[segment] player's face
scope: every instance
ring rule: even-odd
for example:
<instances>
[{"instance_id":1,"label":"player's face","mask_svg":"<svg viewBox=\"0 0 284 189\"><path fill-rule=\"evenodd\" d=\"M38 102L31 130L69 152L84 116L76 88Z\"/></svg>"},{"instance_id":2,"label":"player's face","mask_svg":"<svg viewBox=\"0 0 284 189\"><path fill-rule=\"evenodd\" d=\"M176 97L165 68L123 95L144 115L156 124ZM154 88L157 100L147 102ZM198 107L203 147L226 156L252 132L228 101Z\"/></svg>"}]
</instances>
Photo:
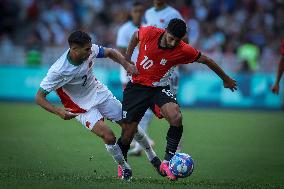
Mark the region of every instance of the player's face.
<instances>
[{"instance_id":1,"label":"player's face","mask_svg":"<svg viewBox=\"0 0 284 189\"><path fill-rule=\"evenodd\" d=\"M91 49L92 44L90 43L86 43L88 44L83 45L85 46L79 47L79 45L76 49L76 53L78 57L78 60L79 58L82 62L83 61L87 60L89 56L90 56L92 52Z\"/></svg>"},{"instance_id":2,"label":"player's face","mask_svg":"<svg viewBox=\"0 0 284 189\"><path fill-rule=\"evenodd\" d=\"M181 40L182 39L178 38L167 32L165 33L166 37L165 36L166 40L166 44L167 48L173 48L177 46Z\"/></svg>"},{"instance_id":3,"label":"player's face","mask_svg":"<svg viewBox=\"0 0 284 189\"><path fill-rule=\"evenodd\" d=\"M144 13L144 6L142 5L138 5L134 7L133 7L131 11L131 16L134 23L138 23L140 24L142 20Z\"/></svg>"}]
</instances>

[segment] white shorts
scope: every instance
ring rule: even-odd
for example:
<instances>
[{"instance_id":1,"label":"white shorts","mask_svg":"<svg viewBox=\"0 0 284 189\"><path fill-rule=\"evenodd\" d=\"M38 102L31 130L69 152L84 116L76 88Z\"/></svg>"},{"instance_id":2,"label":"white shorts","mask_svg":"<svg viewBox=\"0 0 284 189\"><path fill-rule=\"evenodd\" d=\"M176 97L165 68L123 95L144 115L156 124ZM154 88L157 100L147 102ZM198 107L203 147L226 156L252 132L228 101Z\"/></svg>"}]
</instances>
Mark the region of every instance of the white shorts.
<instances>
[{"instance_id":1,"label":"white shorts","mask_svg":"<svg viewBox=\"0 0 284 189\"><path fill-rule=\"evenodd\" d=\"M77 120L84 125L87 129L92 130L96 123L100 120L104 118L108 119L112 121L118 121L122 119L122 105L120 101L115 98L111 93L103 102L93 107L88 111L85 113L81 114L76 117Z\"/></svg>"}]
</instances>

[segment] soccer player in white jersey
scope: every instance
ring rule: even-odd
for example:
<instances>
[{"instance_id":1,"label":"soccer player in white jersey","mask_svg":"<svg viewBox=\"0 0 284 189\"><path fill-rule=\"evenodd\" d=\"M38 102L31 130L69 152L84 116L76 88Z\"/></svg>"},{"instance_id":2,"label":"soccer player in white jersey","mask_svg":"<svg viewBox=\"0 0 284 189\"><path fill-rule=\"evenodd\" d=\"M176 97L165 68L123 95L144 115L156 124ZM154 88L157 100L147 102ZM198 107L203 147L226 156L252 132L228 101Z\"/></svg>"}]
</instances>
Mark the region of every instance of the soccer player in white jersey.
<instances>
[{"instance_id":1,"label":"soccer player in white jersey","mask_svg":"<svg viewBox=\"0 0 284 189\"><path fill-rule=\"evenodd\" d=\"M126 60L117 50L109 48L105 48L91 43L91 38L87 33L80 31L75 31L69 36L68 41L70 47L50 68L46 76L42 81L39 89L36 95L36 103L48 111L57 115L65 120L69 120L75 118L80 122L88 129L103 139L107 150L119 165L119 177L125 180L129 180L132 176L132 172L130 167L124 158L120 148L116 143L116 139L114 133L104 122L104 118L114 121L120 124L122 117L122 105L113 95L106 86L97 80L93 74L93 68L96 58L102 58L107 57L120 64L124 67L129 74L138 74L136 67ZM145 134L142 129L138 129L135 138L145 150L148 158L155 167L156 161L158 165L159 161L155 153L148 142ZM53 106L46 98L47 94L55 90L65 108Z\"/></svg>"}]
</instances>

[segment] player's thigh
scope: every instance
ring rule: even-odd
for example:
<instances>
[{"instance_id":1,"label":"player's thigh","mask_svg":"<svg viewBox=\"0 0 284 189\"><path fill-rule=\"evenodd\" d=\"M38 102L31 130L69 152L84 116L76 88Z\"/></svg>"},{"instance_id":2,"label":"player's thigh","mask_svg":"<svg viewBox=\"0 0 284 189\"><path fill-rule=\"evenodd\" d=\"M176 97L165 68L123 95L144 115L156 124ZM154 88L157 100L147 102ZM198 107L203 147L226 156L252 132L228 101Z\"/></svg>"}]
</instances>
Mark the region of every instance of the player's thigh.
<instances>
[{"instance_id":1,"label":"player's thigh","mask_svg":"<svg viewBox=\"0 0 284 189\"><path fill-rule=\"evenodd\" d=\"M103 115L101 114L97 108L91 108L90 110L77 116L76 119L89 130L91 131L95 126L95 125L99 120L103 119Z\"/></svg>"},{"instance_id":2,"label":"player's thigh","mask_svg":"<svg viewBox=\"0 0 284 189\"><path fill-rule=\"evenodd\" d=\"M152 104L157 107L160 107L154 111L156 111L160 110L160 112L162 115L164 117L169 121L173 119L178 119L181 117L180 108L176 100L176 96L171 92L169 87L159 87L156 92L155 96L154 96Z\"/></svg>"},{"instance_id":3,"label":"player's thigh","mask_svg":"<svg viewBox=\"0 0 284 189\"><path fill-rule=\"evenodd\" d=\"M152 93L151 88L144 86L139 85L130 83L128 83L123 93L122 112L122 121L125 123L130 123L135 122L139 123L146 111L150 106Z\"/></svg>"},{"instance_id":4,"label":"player's thigh","mask_svg":"<svg viewBox=\"0 0 284 189\"><path fill-rule=\"evenodd\" d=\"M104 118L108 119L114 122L117 122L121 120L122 118L122 105L120 101L116 99L113 95L110 95L105 101L97 106L98 108L98 109Z\"/></svg>"}]
</instances>

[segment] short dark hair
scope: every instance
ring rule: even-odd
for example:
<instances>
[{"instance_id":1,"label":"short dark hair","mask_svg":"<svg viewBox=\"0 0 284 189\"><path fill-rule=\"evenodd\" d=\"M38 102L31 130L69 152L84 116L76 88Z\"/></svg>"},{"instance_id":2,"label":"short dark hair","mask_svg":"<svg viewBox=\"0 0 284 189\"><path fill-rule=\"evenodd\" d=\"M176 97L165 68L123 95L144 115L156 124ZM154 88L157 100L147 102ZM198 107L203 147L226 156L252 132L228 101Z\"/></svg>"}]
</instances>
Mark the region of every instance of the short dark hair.
<instances>
[{"instance_id":1,"label":"short dark hair","mask_svg":"<svg viewBox=\"0 0 284 189\"><path fill-rule=\"evenodd\" d=\"M187 31L187 27L185 22L183 20L176 18L172 19L171 19L166 29L169 33L178 38L183 38Z\"/></svg>"},{"instance_id":2,"label":"short dark hair","mask_svg":"<svg viewBox=\"0 0 284 189\"><path fill-rule=\"evenodd\" d=\"M90 35L85 32L78 30L73 32L69 35L68 40L69 46L73 45L74 44L81 46L83 46L88 43L90 43L92 39L91 39Z\"/></svg>"}]
</instances>

